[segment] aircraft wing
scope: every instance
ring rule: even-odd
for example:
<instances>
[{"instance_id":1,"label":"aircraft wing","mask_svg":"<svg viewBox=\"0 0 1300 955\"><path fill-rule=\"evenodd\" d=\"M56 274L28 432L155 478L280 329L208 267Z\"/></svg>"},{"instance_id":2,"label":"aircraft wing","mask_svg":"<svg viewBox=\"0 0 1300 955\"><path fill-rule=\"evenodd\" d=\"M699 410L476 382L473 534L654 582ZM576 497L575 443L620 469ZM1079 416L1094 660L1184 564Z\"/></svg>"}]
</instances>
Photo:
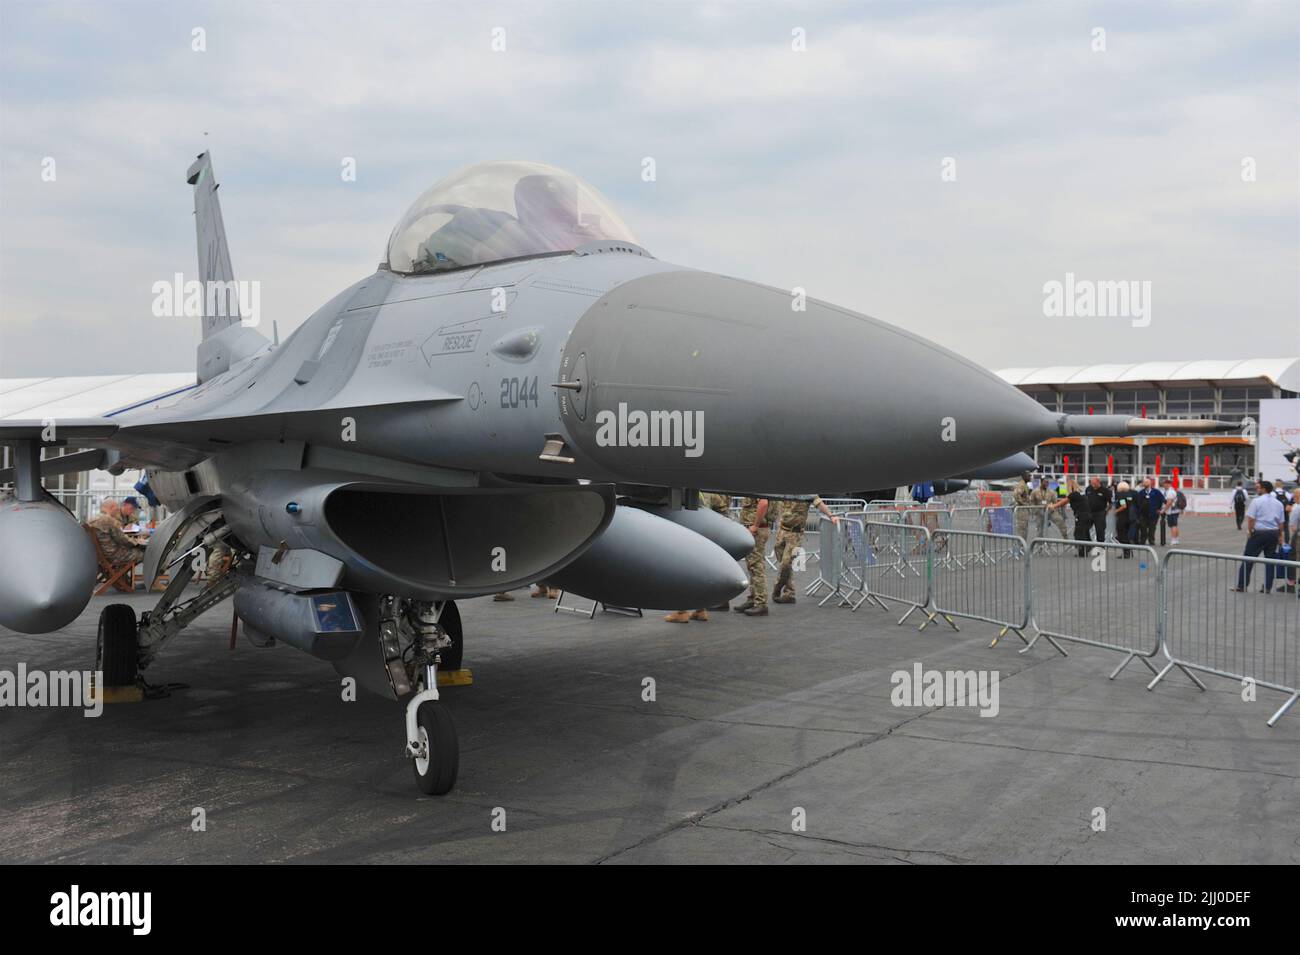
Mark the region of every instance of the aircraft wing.
<instances>
[{"instance_id":1,"label":"aircraft wing","mask_svg":"<svg viewBox=\"0 0 1300 955\"><path fill-rule=\"evenodd\" d=\"M0 441L35 440L45 444L67 441L85 445L91 445L112 437L119 427L115 421L101 417L81 417L76 418L18 419L0 419Z\"/></svg>"}]
</instances>

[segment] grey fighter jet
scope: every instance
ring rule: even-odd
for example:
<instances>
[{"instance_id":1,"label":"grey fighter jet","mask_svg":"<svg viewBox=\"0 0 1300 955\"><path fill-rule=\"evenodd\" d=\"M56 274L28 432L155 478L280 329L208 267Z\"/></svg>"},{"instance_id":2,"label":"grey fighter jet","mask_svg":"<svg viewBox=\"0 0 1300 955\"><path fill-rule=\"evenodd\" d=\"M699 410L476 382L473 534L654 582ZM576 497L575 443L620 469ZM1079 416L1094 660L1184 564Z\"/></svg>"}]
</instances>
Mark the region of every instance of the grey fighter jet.
<instances>
[{"instance_id":1,"label":"grey fighter jet","mask_svg":"<svg viewBox=\"0 0 1300 955\"><path fill-rule=\"evenodd\" d=\"M210 158L204 152L190 168L205 305L196 387L103 419L0 421L0 441L14 447L13 497L0 508L0 549L27 557L0 577L0 625L32 633L68 625L87 605L96 568L90 540L41 488L41 477L73 469L147 468L153 491L173 513L152 538L145 557L145 584L170 580L155 607L139 618L124 604L106 606L100 618L98 661L106 687L132 683L190 620L229 597L251 643L284 642L332 663L340 674L405 704L407 749L421 791L444 794L455 784L459 757L454 724L438 694L438 672L461 668L463 634L456 601L541 581L610 605L668 609L720 604L748 585L735 560L753 547L746 530L697 504L698 489L789 494L897 485L974 470L1051 436L1219 429L1229 424L1053 414L988 371L901 328L785 290L670 264L647 252L596 189L559 169L531 162L490 162L461 169L420 196L394 228L379 269L337 294L280 344L240 319ZM200 589L188 588L200 556L218 544L231 553L230 568ZM86 451L41 461L41 447L63 444Z\"/></svg>"}]
</instances>

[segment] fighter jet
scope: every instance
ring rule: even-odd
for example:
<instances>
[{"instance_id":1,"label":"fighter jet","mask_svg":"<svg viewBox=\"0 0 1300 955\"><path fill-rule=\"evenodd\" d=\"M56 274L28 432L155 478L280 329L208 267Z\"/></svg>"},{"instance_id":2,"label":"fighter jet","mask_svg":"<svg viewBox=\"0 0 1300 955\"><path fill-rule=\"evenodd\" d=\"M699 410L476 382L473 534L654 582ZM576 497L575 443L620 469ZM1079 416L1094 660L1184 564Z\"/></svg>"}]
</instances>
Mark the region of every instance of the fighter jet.
<instances>
[{"instance_id":1,"label":"fighter jet","mask_svg":"<svg viewBox=\"0 0 1300 955\"><path fill-rule=\"evenodd\" d=\"M0 422L0 441L14 447L13 498L0 509L0 549L27 556L0 576L0 625L26 632L49 632L70 623L86 607L96 572L91 540L41 487L41 477L74 469L147 469L152 491L172 512L145 552L145 585L169 578L156 605L138 619L127 604L109 605L101 612L96 660L106 686L130 685L193 618L229 597L252 644L286 643L321 658L357 684L405 704L406 748L421 792L442 794L454 787L460 761L455 726L439 691L438 672L461 668L464 638L456 601L541 581L610 605L651 608L708 607L736 596L748 583L736 562L754 543L744 528L696 505L699 489L797 494L907 484L938 474L963 474L1052 436L1219 429L1231 424L1052 414L990 372L899 327L779 288L671 264L652 256L598 191L574 175L536 162L490 162L467 167L435 184L396 222L379 269L335 295L280 344L242 320L227 294L234 279L210 158L206 151L190 166L204 307L196 387L105 418ZM230 568L196 592L189 587L199 557L218 544L231 552ZM42 461L40 448L57 444L88 450Z\"/></svg>"}]
</instances>

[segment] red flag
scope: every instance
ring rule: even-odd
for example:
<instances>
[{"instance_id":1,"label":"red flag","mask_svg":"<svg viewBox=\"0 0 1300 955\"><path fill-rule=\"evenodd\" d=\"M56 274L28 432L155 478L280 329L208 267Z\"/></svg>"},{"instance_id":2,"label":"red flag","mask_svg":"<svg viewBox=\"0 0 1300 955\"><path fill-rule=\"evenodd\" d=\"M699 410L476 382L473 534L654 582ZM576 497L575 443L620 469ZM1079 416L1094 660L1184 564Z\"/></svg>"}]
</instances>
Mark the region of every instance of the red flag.
<instances>
[{"instance_id":1,"label":"red flag","mask_svg":"<svg viewBox=\"0 0 1300 955\"><path fill-rule=\"evenodd\" d=\"M1211 460L1209 456L1205 456L1203 466L1203 474L1208 477L1210 473L1210 462Z\"/></svg>"},{"instance_id":2,"label":"red flag","mask_svg":"<svg viewBox=\"0 0 1300 955\"><path fill-rule=\"evenodd\" d=\"M1113 455L1107 455L1107 471L1108 475L1113 476L1114 472L1114 460Z\"/></svg>"},{"instance_id":3,"label":"red flag","mask_svg":"<svg viewBox=\"0 0 1300 955\"><path fill-rule=\"evenodd\" d=\"M1177 467L1172 468L1173 483L1176 488L1181 487L1180 469Z\"/></svg>"},{"instance_id":4,"label":"red flag","mask_svg":"<svg viewBox=\"0 0 1300 955\"><path fill-rule=\"evenodd\" d=\"M1069 467L1070 463L1069 456L1065 455L1063 459L1063 472L1064 476L1069 474Z\"/></svg>"},{"instance_id":5,"label":"red flag","mask_svg":"<svg viewBox=\"0 0 1300 955\"><path fill-rule=\"evenodd\" d=\"M1155 476L1158 478L1161 472L1161 456L1156 454L1155 463Z\"/></svg>"}]
</instances>

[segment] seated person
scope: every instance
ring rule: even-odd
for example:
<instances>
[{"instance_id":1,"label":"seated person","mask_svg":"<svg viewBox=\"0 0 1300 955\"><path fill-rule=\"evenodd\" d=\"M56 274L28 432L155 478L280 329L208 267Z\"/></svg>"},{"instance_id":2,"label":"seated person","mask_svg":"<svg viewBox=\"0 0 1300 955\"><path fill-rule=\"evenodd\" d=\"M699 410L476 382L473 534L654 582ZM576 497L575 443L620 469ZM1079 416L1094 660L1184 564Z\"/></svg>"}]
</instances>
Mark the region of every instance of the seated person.
<instances>
[{"instance_id":1,"label":"seated person","mask_svg":"<svg viewBox=\"0 0 1300 955\"><path fill-rule=\"evenodd\" d=\"M129 496L122 500L117 516L120 524L124 529L139 525L141 516L137 497Z\"/></svg>"},{"instance_id":2,"label":"seated person","mask_svg":"<svg viewBox=\"0 0 1300 955\"><path fill-rule=\"evenodd\" d=\"M101 550L109 561L116 565L130 561L133 565L143 560L145 549L138 541L125 533L119 520L119 507L116 501L107 498L100 506L100 513L89 521L87 525L94 531Z\"/></svg>"}]
</instances>

